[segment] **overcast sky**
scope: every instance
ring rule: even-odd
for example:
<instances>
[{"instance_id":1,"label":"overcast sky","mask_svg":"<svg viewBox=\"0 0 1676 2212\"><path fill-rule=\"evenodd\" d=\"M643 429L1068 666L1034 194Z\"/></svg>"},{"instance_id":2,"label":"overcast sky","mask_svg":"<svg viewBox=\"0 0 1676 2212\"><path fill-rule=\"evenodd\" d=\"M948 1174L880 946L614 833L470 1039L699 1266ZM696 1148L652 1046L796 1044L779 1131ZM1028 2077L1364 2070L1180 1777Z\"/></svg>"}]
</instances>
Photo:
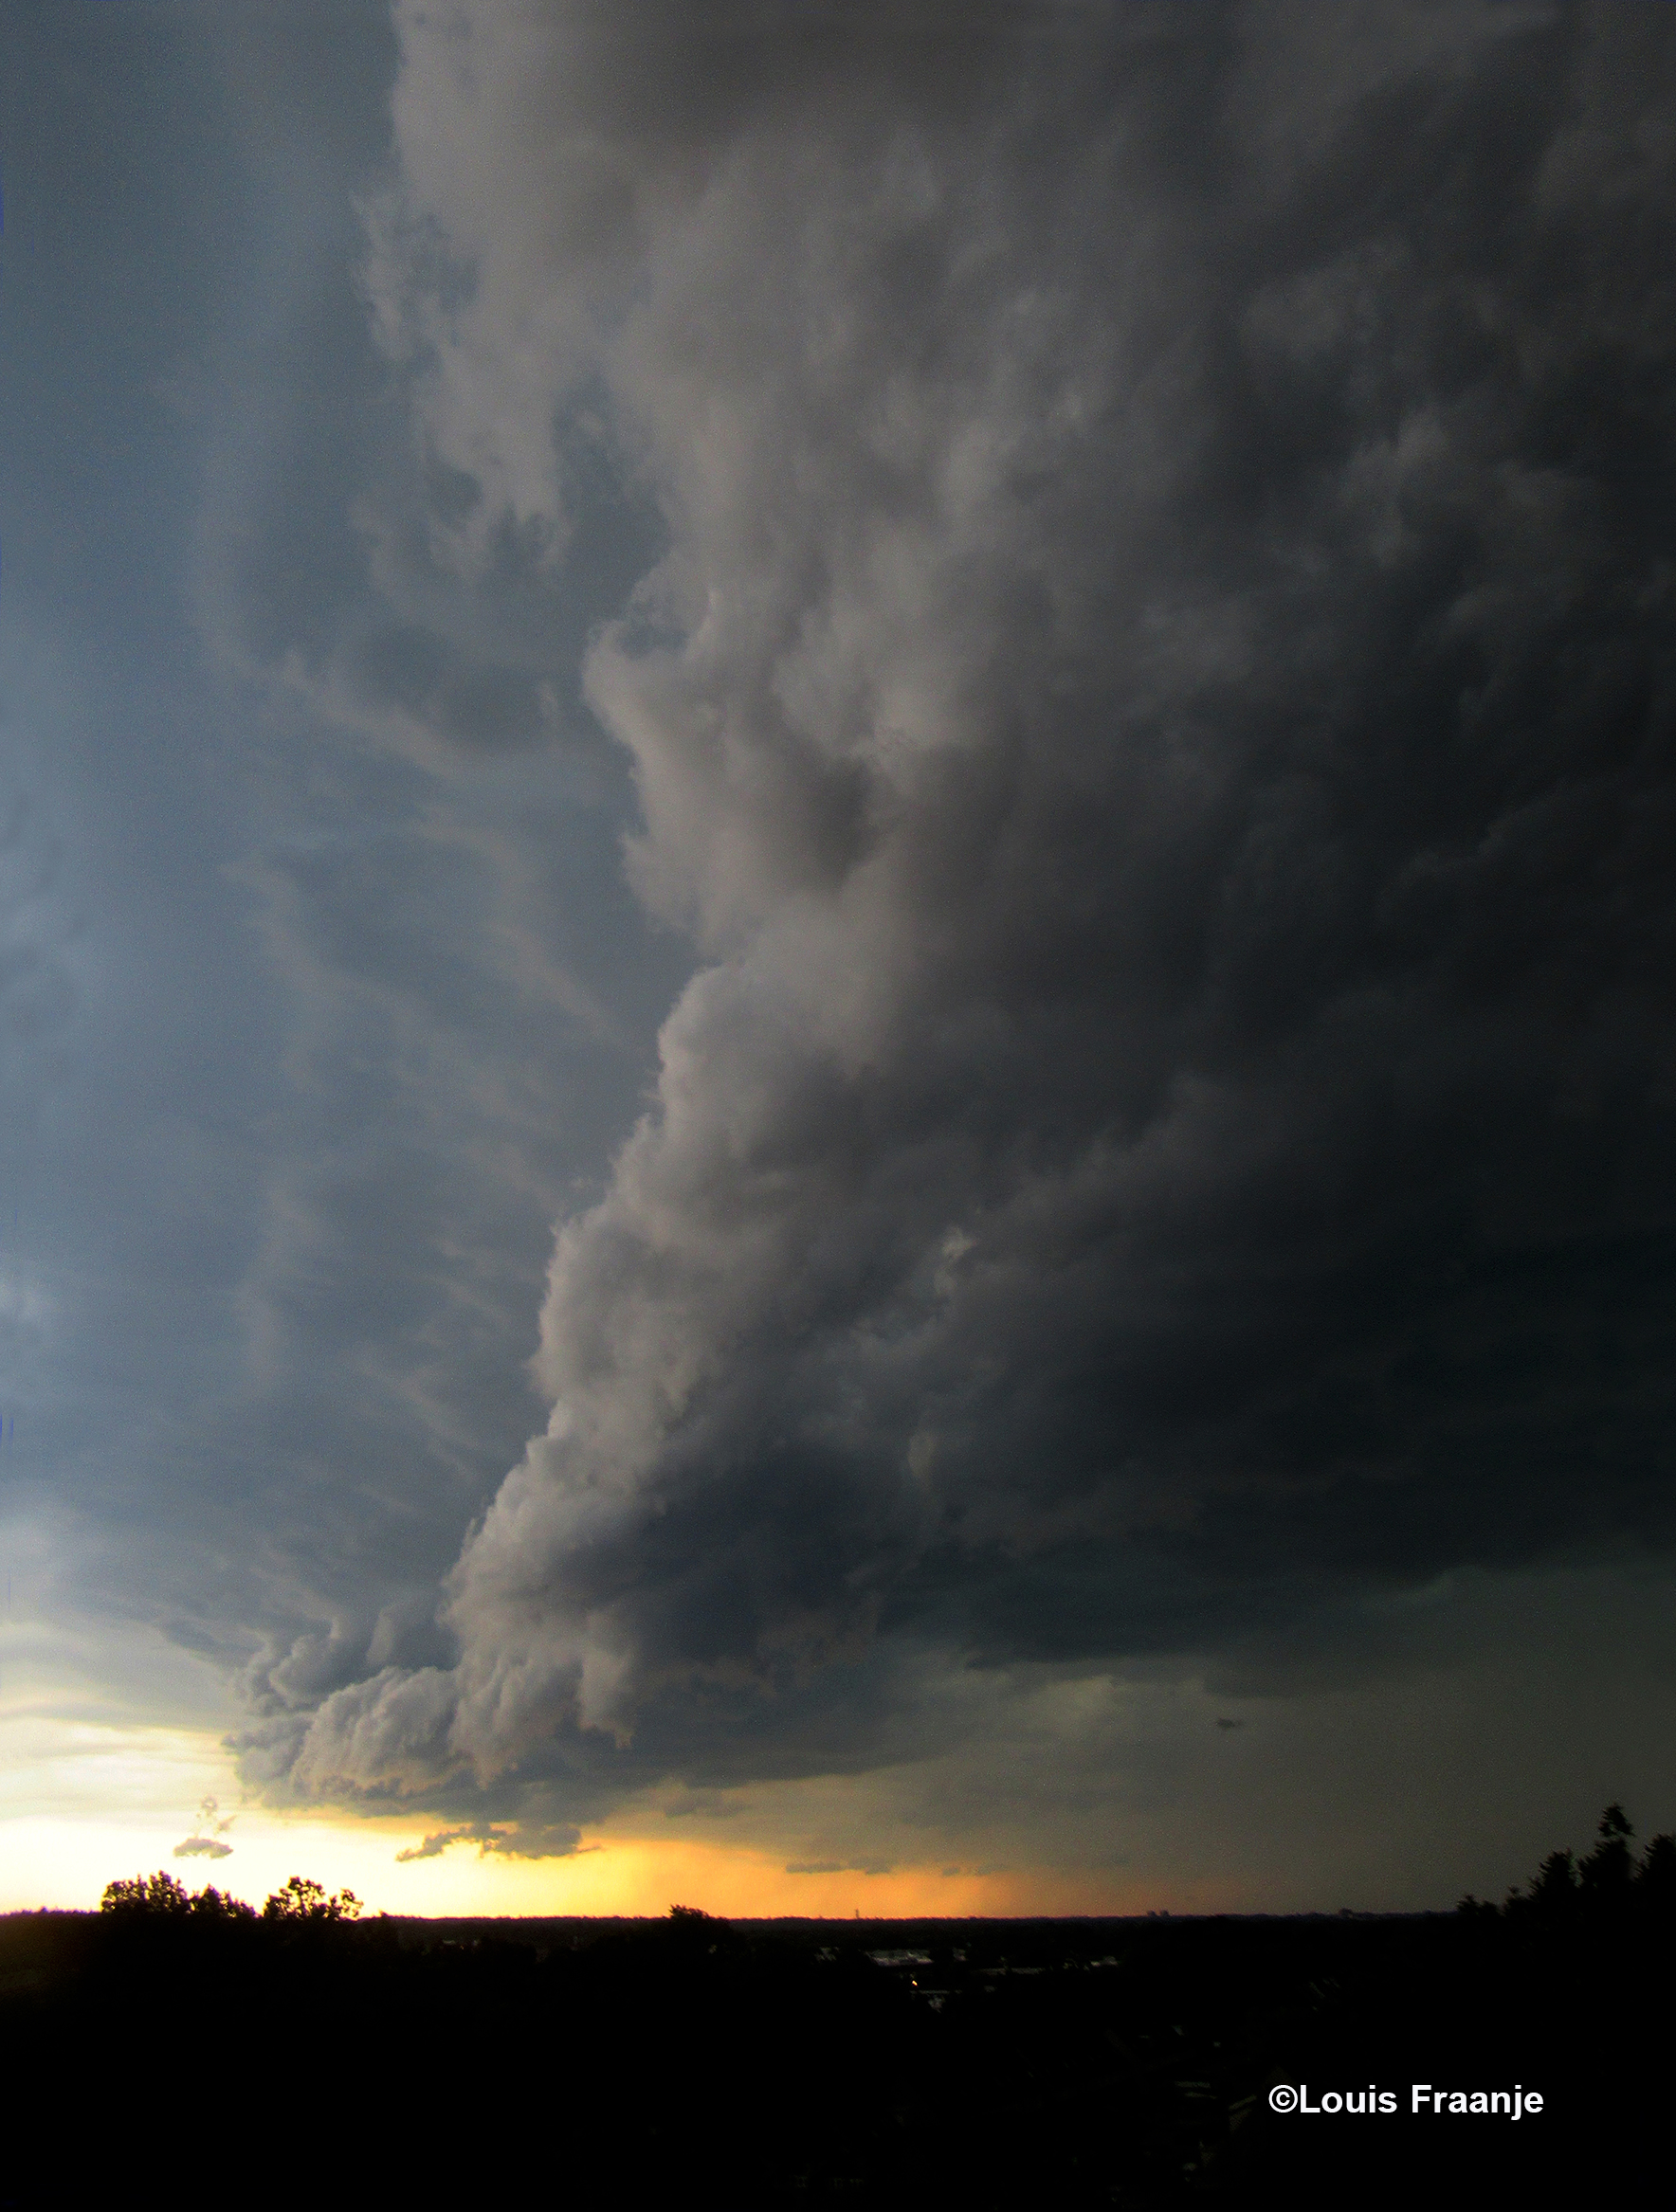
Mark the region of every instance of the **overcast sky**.
<instances>
[{"instance_id":1,"label":"overcast sky","mask_svg":"<svg viewBox=\"0 0 1676 2212\"><path fill-rule=\"evenodd\" d=\"M1438 1903L1503 1885L1620 1798L1643 1829L1674 1825L1676 1108L1676 9L1497 0L38 0L8 27L0 112L0 1712L27 1888L77 1821L84 1854L192 1839L308 1836L393 1909L450 1899L574 1902L609 1862L738 1910Z\"/></svg>"}]
</instances>

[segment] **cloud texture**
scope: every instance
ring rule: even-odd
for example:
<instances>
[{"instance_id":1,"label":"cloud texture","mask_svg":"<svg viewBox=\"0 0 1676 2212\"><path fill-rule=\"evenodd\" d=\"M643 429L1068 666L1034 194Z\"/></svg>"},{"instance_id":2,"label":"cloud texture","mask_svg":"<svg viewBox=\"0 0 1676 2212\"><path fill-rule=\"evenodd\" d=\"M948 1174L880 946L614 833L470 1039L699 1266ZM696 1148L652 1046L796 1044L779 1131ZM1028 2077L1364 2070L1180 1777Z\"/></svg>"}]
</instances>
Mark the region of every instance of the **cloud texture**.
<instances>
[{"instance_id":1,"label":"cloud texture","mask_svg":"<svg viewBox=\"0 0 1676 2212\"><path fill-rule=\"evenodd\" d=\"M301 1788L384 1792L531 1772L586 1793L723 1758L735 1780L897 1756L925 1667L1110 1664L1302 1624L1445 1571L1668 1542L1672 1387L1672 807L1674 26L1668 9L1496 6L601 7L400 5L394 185L369 209L369 291L434 484L431 553L467 578L509 554L554 566L582 528L574 451L603 453L660 517L664 551L587 654L586 695L636 780L631 883L700 963L663 1028L657 1088L599 1200L558 1224L535 1371L554 1412L469 1537L446 1590L451 1663L323 1675L271 1755Z\"/></svg>"}]
</instances>

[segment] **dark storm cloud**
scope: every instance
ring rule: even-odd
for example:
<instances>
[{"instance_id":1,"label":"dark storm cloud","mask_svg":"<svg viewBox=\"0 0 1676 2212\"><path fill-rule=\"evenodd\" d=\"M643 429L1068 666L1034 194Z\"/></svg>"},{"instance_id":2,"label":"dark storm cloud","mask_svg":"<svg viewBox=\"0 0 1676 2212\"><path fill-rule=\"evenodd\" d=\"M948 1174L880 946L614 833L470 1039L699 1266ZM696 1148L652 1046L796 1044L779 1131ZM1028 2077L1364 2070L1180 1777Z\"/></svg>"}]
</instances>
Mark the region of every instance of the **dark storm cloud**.
<instances>
[{"instance_id":1,"label":"dark storm cloud","mask_svg":"<svg viewBox=\"0 0 1676 2212\"><path fill-rule=\"evenodd\" d=\"M593 710L632 762L643 816L630 878L705 960L664 1025L659 1089L598 1204L561 1222L535 1369L555 1413L469 1538L447 1589L456 1664L388 1664L335 1689L282 1750L301 1786L425 1786L450 1769L641 1776L725 1755L731 1778L882 1756L913 1734L910 1655L1084 1665L1268 1633L1447 1568L1668 1541L1672 1357L1672 427L1675 32L1667 9L1403 6L1004 10L742 9L712 37L688 10L399 8L398 186L376 223L372 293L411 363L422 431L509 527L570 529L552 421L606 394L619 445L662 508L668 547L587 665Z\"/></svg>"}]
</instances>

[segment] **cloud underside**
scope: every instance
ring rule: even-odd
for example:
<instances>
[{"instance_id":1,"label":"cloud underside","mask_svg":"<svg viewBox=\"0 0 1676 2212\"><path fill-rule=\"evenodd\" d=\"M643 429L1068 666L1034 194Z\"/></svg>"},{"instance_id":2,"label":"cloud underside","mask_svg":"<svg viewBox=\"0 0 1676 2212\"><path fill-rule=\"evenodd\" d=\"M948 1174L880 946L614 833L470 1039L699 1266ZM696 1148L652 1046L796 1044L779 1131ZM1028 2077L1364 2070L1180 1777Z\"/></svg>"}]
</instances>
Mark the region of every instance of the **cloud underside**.
<instances>
[{"instance_id":1,"label":"cloud underside","mask_svg":"<svg viewBox=\"0 0 1676 2212\"><path fill-rule=\"evenodd\" d=\"M376 1665L257 1731L248 1756L275 1787L382 1794L533 1774L566 1803L708 1762L736 1781L895 1756L924 1667L1100 1666L1274 1634L1443 1572L1668 1542L1672 1372L1672 19L1665 9L1428 6L1007 9L641 10L460 2L397 9L396 183L370 212L370 291L426 452L453 487L435 530L465 574L511 532L576 559L563 451L584 418L663 517L665 549L587 658L588 698L636 776L635 892L700 961L663 1029L658 1088L598 1203L557 1225L537 1371L554 1413L468 1539L444 1596L450 1664ZM508 1848L484 1822L426 1839Z\"/></svg>"},{"instance_id":2,"label":"cloud underside","mask_svg":"<svg viewBox=\"0 0 1676 2212\"><path fill-rule=\"evenodd\" d=\"M462 1843L475 1843L480 1858L493 1856L537 1858L573 1857L583 1848L578 1829L569 1826L524 1822L491 1822L483 1820L464 1822L427 1834L419 1844L395 1853L396 1863L415 1862L440 1857L454 1845Z\"/></svg>"}]
</instances>

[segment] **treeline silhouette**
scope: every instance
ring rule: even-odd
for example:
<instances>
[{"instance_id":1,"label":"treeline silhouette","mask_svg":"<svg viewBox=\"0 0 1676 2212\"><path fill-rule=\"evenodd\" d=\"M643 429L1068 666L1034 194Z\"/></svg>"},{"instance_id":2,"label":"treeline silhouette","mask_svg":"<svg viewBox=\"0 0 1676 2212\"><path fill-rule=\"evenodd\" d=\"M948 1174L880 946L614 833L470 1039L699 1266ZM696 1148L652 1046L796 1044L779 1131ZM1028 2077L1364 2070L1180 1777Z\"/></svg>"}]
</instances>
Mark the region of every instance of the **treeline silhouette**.
<instances>
[{"instance_id":1,"label":"treeline silhouette","mask_svg":"<svg viewBox=\"0 0 1676 2212\"><path fill-rule=\"evenodd\" d=\"M1633 1849L1634 1831L1620 1804L1608 1805L1597 1823L1597 1842L1580 1861L1570 1848L1556 1850L1543 1859L1526 1888L1514 1885L1499 1913L1518 1923L1586 1926L1632 1914L1648 1922L1667 1922L1676 1911L1676 1833L1654 1836L1638 1858ZM1457 1909L1464 1914L1476 1917L1497 1917L1498 1908L1468 1894Z\"/></svg>"},{"instance_id":2,"label":"treeline silhouette","mask_svg":"<svg viewBox=\"0 0 1676 2212\"><path fill-rule=\"evenodd\" d=\"M179 2177L234 2187L244 2203L492 2194L525 2185L532 2160L551 2191L661 2205L717 2197L734 2207L829 2204L1061 2208L1213 2202L1410 2203L1416 2188L1528 2190L1542 2200L1630 2169L1637 2136L1662 2116L1666 1978L1671 1959L1671 1838L1635 1851L1630 1822L1612 1805L1586 1857L1557 1851L1502 1908L1468 1899L1454 1913L1055 1921L725 1922L680 1906L665 1920L415 1921L362 1914L355 1897L296 1876L259 1909L160 1873L111 1883L98 1913L19 1913L0 1922L0 2061L14 2119L0 2169L0 2204L56 2203ZM1414 2083L1461 2092L1537 2091L1543 2110L1517 2123L1412 2112ZM1321 2094L1384 2089L1400 2107L1387 2117L1277 2114L1267 2093L1281 2083Z\"/></svg>"},{"instance_id":3,"label":"treeline silhouette","mask_svg":"<svg viewBox=\"0 0 1676 2212\"><path fill-rule=\"evenodd\" d=\"M190 1894L179 1880L161 1871L152 1876L108 1883L100 1903L101 1913L173 1923L187 1919L214 1924L253 1922L258 1916L254 1907L207 1885L201 1892ZM330 1895L313 1879L294 1876L265 1900L260 1917L265 1923L322 1925L354 1922L361 1913L360 1901L347 1889Z\"/></svg>"}]
</instances>

